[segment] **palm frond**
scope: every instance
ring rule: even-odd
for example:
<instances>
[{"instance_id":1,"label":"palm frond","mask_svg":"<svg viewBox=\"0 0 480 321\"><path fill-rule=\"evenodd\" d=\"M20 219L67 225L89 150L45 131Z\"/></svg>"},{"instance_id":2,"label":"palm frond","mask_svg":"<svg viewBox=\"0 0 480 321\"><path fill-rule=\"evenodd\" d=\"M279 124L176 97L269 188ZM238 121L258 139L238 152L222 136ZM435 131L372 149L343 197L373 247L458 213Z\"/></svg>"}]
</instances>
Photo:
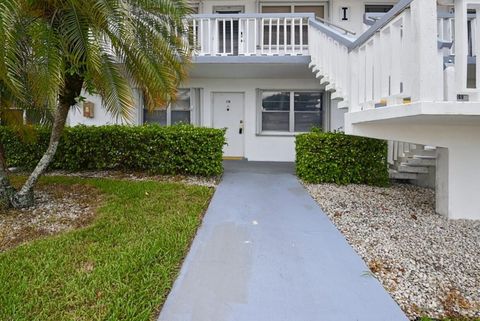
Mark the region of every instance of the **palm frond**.
<instances>
[{"instance_id":1,"label":"palm frond","mask_svg":"<svg viewBox=\"0 0 480 321\"><path fill-rule=\"evenodd\" d=\"M24 109L29 103L36 109L48 113L68 91L66 77L73 75L85 84L86 88L98 93L103 99L105 108L116 117L131 118L134 101L132 87L137 88L143 92L148 106L152 108L172 100L180 83L185 80L191 53L188 43L189 32L184 19L191 11L184 0L35 0L3 0L0 4L0 40L6 45L0 48L0 82L12 94L8 96Z\"/></svg>"}]
</instances>

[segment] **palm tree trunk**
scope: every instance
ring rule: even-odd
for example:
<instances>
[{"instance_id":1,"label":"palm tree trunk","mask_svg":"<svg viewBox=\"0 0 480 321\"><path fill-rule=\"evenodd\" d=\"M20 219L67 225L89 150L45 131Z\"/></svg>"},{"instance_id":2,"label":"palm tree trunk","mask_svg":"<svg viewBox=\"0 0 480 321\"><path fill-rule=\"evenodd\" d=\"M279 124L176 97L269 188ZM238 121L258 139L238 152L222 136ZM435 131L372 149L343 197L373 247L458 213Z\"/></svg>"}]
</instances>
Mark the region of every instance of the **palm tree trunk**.
<instances>
[{"instance_id":1,"label":"palm tree trunk","mask_svg":"<svg viewBox=\"0 0 480 321\"><path fill-rule=\"evenodd\" d=\"M3 146L0 142L0 209L10 208L11 204L11 200L14 194L14 190L10 183L7 175L7 171L6 162L1 161L5 159Z\"/></svg>"},{"instance_id":2,"label":"palm tree trunk","mask_svg":"<svg viewBox=\"0 0 480 321\"><path fill-rule=\"evenodd\" d=\"M36 167L30 175L25 183L20 190L15 195L12 201L14 208L23 208L32 206L34 201L33 189L41 175L44 173L52 161L57 149L63 131L70 106L69 105L59 104L56 111L50 139L48 147L46 151L38 163Z\"/></svg>"},{"instance_id":3,"label":"palm tree trunk","mask_svg":"<svg viewBox=\"0 0 480 321\"><path fill-rule=\"evenodd\" d=\"M8 172L8 168L6 162L5 154L5 150L3 145L0 141L0 169L6 171L4 172Z\"/></svg>"},{"instance_id":4,"label":"palm tree trunk","mask_svg":"<svg viewBox=\"0 0 480 321\"><path fill-rule=\"evenodd\" d=\"M76 98L80 95L83 84L83 77L76 75L69 75L65 81L65 86L62 93L59 98L59 103L56 109L49 144L47 149L43 156L20 190L14 196L12 200L12 205L16 208L23 208L32 206L34 202L34 195L33 190L41 175L44 174L54 157L58 147L61 136L63 132L70 107L76 103Z\"/></svg>"}]
</instances>

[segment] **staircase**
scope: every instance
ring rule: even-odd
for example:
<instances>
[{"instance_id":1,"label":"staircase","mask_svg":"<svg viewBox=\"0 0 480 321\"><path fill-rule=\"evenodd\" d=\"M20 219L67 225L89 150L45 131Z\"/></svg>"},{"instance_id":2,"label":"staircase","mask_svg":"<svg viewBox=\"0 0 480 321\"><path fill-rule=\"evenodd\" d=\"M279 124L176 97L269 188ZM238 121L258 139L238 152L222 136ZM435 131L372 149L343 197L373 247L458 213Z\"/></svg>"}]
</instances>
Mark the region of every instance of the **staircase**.
<instances>
[{"instance_id":1,"label":"staircase","mask_svg":"<svg viewBox=\"0 0 480 321\"><path fill-rule=\"evenodd\" d=\"M431 146L426 146L393 141L389 143L389 153L388 157L389 167L389 174L391 179L398 180L417 181L421 180L425 182L419 185L432 185L434 182L434 172L436 164L436 148Z\"/></svg>"}]
</instances>

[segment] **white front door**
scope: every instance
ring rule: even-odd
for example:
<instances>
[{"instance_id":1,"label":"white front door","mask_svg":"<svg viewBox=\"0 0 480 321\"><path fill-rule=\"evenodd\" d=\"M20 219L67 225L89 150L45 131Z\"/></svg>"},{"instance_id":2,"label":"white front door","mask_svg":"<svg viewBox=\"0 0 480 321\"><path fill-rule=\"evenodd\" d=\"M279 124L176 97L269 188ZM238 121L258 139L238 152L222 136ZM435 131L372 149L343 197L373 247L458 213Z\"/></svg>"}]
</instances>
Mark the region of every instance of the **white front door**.
<instances>
[{"instance_id":1,"label":"white front door","mask_svg":"<svg viewBox=\"0 0 480 321\"><path fill-rule=\"evenodd\" d=\"M244 157L244 93L213 93L213 128L227 128L226 134L227 144L224 148L224 156L229 157Z\"/></svg>"}]
</instances>

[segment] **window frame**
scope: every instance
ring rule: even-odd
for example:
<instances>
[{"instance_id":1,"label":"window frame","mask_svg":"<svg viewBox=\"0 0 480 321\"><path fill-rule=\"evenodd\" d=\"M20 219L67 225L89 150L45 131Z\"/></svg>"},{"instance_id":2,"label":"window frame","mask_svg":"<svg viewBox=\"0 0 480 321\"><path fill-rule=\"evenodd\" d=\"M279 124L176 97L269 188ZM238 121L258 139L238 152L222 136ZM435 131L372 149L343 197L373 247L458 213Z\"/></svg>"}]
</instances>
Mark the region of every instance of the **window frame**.
<instances>
[{"instance_id":1,"label":"window frame","mask_svg":"<svg viewBox=\"0 0 480 321\"><path fill-rule=\"evenodd\" d=\"M199 121L197 114L200 109L202 93L202 88L186 87L188 88L179 88L178 90L190 90L190 101L189 108L184 110L179 111L190 111L190 123L188 124L194 125L198 125ZM172 107L171 103L164 109L166 112L166 120L164 125L157 123L145 123L145 112L147 112L145 106L143 106L142 124L158 124L161 126L172 126ZM158 108L159 111L163 109Z\"/></svg>"},{"instance_id":2,"label":"window frame","mask_svg":"<svg viewBox=\"0 0 480 321\"><path fill-rule=\"evenodd\" d=\"M257 135L262 136L295 136L295 135L304 133L306 132L295 131L295 93L305 93L314 92L320 94L321 100L322 105L320 111L320 123L319 125L323 127L324 119L326 111L326 94L324 90L318 89L257 89ZM285 131L263 130L263 105L262 107L263 100L262 95L266 92L288 92L290 95L290 103L288 112L289 114L289 130Z\"/></svg>"},{"instance_id":3,"label":"window frame","mask_svg":"<svg viewBox=\"0 0 480 321\"><path fill-rule=\"evenodd\" d=\"M307 6L323 7L323 11L324 19L328 18L328 1L323 1L323 0L318 2L312 1L287 2L277 1L260 1L258 5L258 11L259 13L263 13L263 7L290 7L290 13L295 13L295 7L298 6L300 7Z\"/></svg>"}]
</instances>

